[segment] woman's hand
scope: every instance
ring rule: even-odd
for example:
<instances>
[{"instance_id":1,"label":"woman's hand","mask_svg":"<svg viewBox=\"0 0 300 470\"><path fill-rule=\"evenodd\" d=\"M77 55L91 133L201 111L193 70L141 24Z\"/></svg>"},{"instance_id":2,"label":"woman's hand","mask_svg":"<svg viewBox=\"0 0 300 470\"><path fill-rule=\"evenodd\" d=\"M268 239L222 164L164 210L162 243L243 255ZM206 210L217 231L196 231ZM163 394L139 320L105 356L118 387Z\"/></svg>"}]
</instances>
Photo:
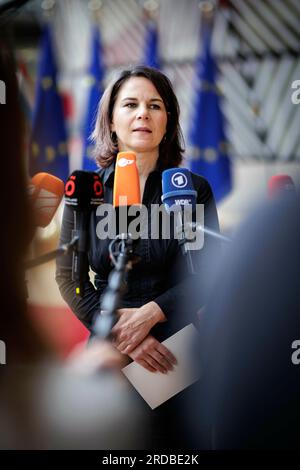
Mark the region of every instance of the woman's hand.
<instances>
[{"instance_id":1,"label":"woman's hand","mask_svg":"<svg viewBox=\"0 0 300 470\"><path fill-rule=\"evenodd\" d=\"M176 365L177 361L174 355L162 344L152 336L149 335L128 355L139 364L151 372L159 371L165 374L169 371L173 370L174 365Z\"/></svg>"},{"instance_id":2,"label":"woman's hand","mask_svg":"<svg viewBox=\"0 0 300 470\"><path fill-rule=\"evenodd\" d=\"M91 375L103 369L119 370L126 365L126 358L107 341L103 340L93 339L87 346L85 341L79 345L77 345L67 359L67 366L72 372L81 374L82 375Z\"/></svg>"},{"instance_id":3,"label":"woman's hand","mask_svg":"<svg viewBox=\"0 0 300 470\"><path fill-rule=\"evenodd\" d=\"M129 355L129 353L135 349L146 337L149 333L152 327L158 322L164 321L166 319L161 309L155 302L152 301L136 309L129 308L119 310L120 317L118 321L114 326L112 330L114 337L114 344L121 353Z\"/></svg>"}]
</instances>

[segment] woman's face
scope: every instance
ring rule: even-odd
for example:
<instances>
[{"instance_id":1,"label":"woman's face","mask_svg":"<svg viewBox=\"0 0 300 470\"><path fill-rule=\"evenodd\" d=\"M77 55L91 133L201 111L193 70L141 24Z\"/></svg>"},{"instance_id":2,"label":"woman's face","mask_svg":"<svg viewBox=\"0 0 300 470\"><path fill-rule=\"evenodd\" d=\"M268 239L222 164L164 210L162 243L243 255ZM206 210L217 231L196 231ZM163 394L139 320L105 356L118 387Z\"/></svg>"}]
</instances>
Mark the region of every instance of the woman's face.
<instances>
[{"instance_id":1,"label":"woman's face","mask_svg":"<svg viewBox=\"0 0 300 470\"><path fill-rule=\"evenodd\" d=\"M166 132L167 122L167 114L164 102L151 81L143 77L130 77L121 87L117 96L113 111L111 127L111 131L115 132L117 136L119 151L150 152L158 152L159 145L163 138Z\"/></svg>"}]
</instances>

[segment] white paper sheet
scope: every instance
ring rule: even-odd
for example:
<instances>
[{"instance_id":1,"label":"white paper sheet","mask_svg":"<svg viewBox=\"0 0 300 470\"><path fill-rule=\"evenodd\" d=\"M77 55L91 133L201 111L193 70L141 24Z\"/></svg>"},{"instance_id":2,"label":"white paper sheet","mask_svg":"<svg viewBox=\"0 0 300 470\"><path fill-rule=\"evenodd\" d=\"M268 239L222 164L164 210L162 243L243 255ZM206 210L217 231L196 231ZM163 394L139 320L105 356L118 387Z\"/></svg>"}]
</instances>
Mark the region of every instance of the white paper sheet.
<instances>
[{"instance_id":1,"label":"white paper sheet","mask_svg":"<svg viewBox=\"0 0 300 470\"><path fill-rule=\"evenodd\" d=\"M192 352L193 346L199 337L199 334L193 324L189 324L170 337L162 343L173 353L176 358L178 363L173 370L165 374L158 372L154 373L150 372L135 362L131 363L122 369L124 374L152 409L156 408L167 400L198 380L200 377L199 358L192 357Z\"/></svg>"}]
</instances>

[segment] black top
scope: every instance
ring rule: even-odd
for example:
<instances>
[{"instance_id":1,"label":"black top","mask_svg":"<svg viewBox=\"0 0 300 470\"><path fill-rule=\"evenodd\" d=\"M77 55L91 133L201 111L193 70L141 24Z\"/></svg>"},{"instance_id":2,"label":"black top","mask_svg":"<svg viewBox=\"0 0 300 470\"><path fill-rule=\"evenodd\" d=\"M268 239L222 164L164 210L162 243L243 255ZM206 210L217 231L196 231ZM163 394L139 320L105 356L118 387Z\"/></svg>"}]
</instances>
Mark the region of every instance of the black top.
<instances>
[{"instance_id":1,"label":"black top","mask_svg":"<svg viewBox=\"0 0 300 470\"><path fill-rule=\"evenodd\" d=\"M180 326L190 323L191 319L187 311L192 314L201 307L202 301L200 297L198 305L191 306L189 288L192 284L189 279L187 264L176 239L140 239L135 242L134 253L140 256L140 260L127 275L127 291L123 297L121 307L140 307L150 301L155 301L160 307L169 321L157 324L151 332L161 341ZM88 255L88 263L95 274L95 287L86 272L85 292L83 298L76 296L74 283L72 279L72 255L67 255L58 259L57 266L56 279L62 296L79 319L90 331L101 306L101 297L107 285L107 280L112 267L109 257L108 248L110 240L101 240L97 237L96 229L100 219L95 210L91 214L89 229L90 237L90 247ZM219 230L216 208L211 189L207 181L202 177L192 173L193 184L197 194L197 204L204 204L204 210L205 224L215 230ZM148 208L153 204L161 204L162 186L162 176L161 171L155 170L149 174L146 181L142 203ZM109 168L98 170L104 185L104 202L112 204L113 198L114 162ZM65 205L61 232L60 243L70 242L74 223L73 209ZM191 251L194 260L197 254L197 266L205 275L204 259L211 241L204 236L204 248L197 252ZM186 311L176 315L176 328L175 324L175 312L179 305L184 305ZM151 213L149 209L149 233Z\"/></svg>"}]
</instances>

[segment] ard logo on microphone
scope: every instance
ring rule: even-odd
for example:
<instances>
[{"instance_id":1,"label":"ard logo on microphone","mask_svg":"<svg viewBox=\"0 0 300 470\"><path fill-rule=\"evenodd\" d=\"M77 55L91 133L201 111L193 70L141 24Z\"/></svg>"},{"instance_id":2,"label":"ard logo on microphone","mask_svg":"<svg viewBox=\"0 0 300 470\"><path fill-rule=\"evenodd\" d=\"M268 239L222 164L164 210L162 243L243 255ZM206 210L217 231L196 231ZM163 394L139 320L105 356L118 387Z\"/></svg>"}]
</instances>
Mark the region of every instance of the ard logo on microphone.
<instances>
[{"instance_id":1,"label":"ard logo on microphone","mask_svg":"<svg viewBox=\"0 0 300 470\"><path fill-rule=\"evenodd\" d=\"M181 172L177 172L172 176L171 180L172 184L177 188L184 188L186 185L187 187L188 182L187 178L185 174Z\"/></svg>"},{"instance_id":2,"label":"ard logo on microphone","mask_svg":"<svg viewBox=\"0 0 300 470\"><path fill-rule=\"evenodd\" d=\"M0 104L6 104L6 86L4 81L0 80Z\"/></svg>"},{"instance_id":3,"label":"ard logo on microphone","mask_svg":"<svg viewBox=\"0 0 300 470\"><path fill-rule=\"evenodd\" d=\"M6 346L4 341L0 340L0 365L5 365L6 363Z\"/></svg>"}]
</instances>

